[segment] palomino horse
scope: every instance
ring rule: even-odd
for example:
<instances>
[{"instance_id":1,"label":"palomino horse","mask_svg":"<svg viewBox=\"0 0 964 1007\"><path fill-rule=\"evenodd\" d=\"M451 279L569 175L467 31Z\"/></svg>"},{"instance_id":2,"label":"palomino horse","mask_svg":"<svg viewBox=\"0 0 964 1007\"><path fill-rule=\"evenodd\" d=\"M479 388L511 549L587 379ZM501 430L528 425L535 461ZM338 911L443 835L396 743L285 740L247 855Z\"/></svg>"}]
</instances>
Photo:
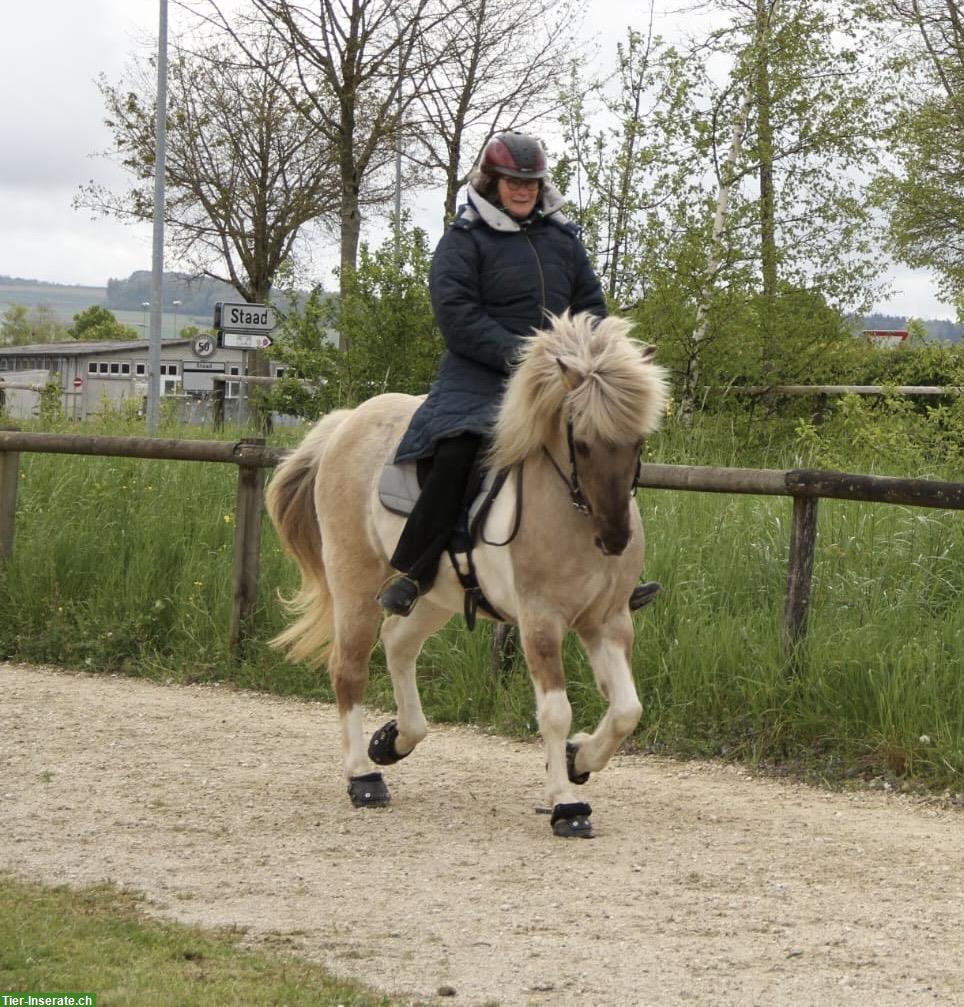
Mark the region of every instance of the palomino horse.
<instances>
[{"instance_id":1,"label":"palomino horse","mask_svg":"<svg viewBox=\"0 0 964 1007\"><path fill-rule=\"evenodd\" d=\"M491 468L521 470L521 478L507 478L487 517L483 538L473 552L479 582L488 600L506 620L516 623L533 684L547 764L547 796L555 835L591 837L590 806L578 800L573 787L604 767L638 722L641 710L630 667L634 628L628 602L643 565L643 528L633 496L643 438L658 426L667 398L664 371L651 360L653 351L629 336L632 325L616 317L601 320L585 314L551 319L551 328L531 334L507 384L488 457ZM387 804L390 793L375 765L389 765L410 754L428 732L415 680L415 663L424 641L463 608L463 591L451 563L443 559L436 581L408 617L385 617L374 597L392 572L388 562L404 522L380 504L378 478L421 400L407 395L384 393L355 408L328 413L279 466L267 490L267 507L284 545L300 567L303 583L288 605L299 618L273 641L294 661L327 662L340 716L344 769L354 805ZM608 709L593 733L568 738L571 719L561 647L569 629L580 635ZM362 703L369 676L369 656L381 633L398 713L365 744Z\"/></svg>"}]
</instances>

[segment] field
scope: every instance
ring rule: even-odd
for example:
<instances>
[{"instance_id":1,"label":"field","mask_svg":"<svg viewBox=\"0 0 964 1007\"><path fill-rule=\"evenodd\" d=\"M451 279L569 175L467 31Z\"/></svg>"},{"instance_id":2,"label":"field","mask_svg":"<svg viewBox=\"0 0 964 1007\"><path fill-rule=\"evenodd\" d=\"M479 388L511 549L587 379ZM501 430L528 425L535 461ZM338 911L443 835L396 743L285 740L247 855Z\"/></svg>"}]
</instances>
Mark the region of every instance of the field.
<instances>
[{"instance_id":1,"label":"field","mask_svg":"<svg viewBox=\"0 0 964 1007\"><path fill-rule=\"evenodd\" d=\"M0 284L0 314L15 303L29 308L49 307L59 321L70 324L75 314L93 305L106 305L106 288L63 285L22 283L18 284ZM186 325L210 327L212 318L174 314L173 308L162 313L162 339L175 338L175 323L178 331ZM146 338L150 319L148 312L118 310L113 312L119 321L136 329L141 338Z\"/></svg>"}]
</instances>

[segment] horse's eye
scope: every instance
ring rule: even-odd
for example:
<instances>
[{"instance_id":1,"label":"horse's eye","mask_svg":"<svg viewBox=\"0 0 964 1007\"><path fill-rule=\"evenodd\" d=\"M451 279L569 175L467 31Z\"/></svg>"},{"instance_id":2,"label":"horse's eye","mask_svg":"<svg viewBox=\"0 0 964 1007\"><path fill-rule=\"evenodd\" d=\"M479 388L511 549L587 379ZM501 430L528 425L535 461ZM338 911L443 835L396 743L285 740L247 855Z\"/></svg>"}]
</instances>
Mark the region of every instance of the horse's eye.
<instances>
[{"instance_id":1,"label":"horse's eye","mask_svg":"<svg viewBox=\"0 0 964 1007\"><path fill-rule=\"evenodd\" d=\"M577 454L583 457L588 457L590 454L590 448L587 443L577 440L575 443L575 449Z\"/></svg>"}]
</instances>

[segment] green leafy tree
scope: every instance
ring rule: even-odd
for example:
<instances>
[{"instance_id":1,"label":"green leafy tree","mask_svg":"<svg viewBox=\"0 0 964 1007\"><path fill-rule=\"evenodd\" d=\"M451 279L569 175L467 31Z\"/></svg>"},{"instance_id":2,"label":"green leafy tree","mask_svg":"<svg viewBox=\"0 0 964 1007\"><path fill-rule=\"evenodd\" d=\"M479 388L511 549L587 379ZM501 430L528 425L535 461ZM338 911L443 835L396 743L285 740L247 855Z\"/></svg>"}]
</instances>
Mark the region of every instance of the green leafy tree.
<instances>
[{"instance_id":1,"label":"green leafy tree","mask_svg":"<svg viewBox=\"0 0 964 1007\"><path fill-rule=\"evenodd\" d=\"M964 87L964 10L956 0L891 0L876 6L878 15L886 26L905 30L899 39L902 109L888 135L893 159L875 182L876 200L889 216L890 247L898 259L915 268L928 270L936 274L942 294L964 313Z\"/></svg>"},{"instance_id":2,"label":"green leafy tree","mask_svg":"<svg viewBox=\"0 0 964 1007\"><path fill-rule=\"evenodd\" d=\"M11 304L0 318L0 345L19 346L63 341L69 339L68 327L58 319L53 309L45 305L29 308L19 304Z\"/></svg>"},{"instance_id":3,"label":"green leafy tree","mask_svg":"<svg viewBox=\"0 0 964 1007\"><path fill-rule=\"evenodd\" d=\"M135 340L140 337L137 330L130 326L120 323L112 312L100 305L93 305L73 316L73 324L69 331L70 337L77 340L88 341Z\"/></svg>"},{"instance_id":4,"label":"green leafy tree","mask_svg":"<svg viewBox=\"0 0 964 1007\"><path fill-rule=\"evenodd\" d=\"M862 192L864 173L875 161L877 140L887 108L888 81L874 61L866 25L856 8L823 0L721 0L705 7L716 15L712 32L676 50L647 35L631 35L620 51L620 98L610 105L619 125L607 131L584 127L597 117L574 102L579 180L589 191L576 205L614 300L654 326L643 337L662 341L660 330L672 329L672 356L687 400L710 378L700 372L700 358L713 344L729 360L757 359L750 371L765 378L787 370L795 345L785 320L788 291L814 290L837 312L857 310L874 298L882 269L879 228ZM655 297L663 310L651 311L644 304Z\"/></svg>"},{"instance_id":5,"label":"green leafy tree","mask_svg":"<svg viewBox=\"0 0 964 1007\"><path fill-rule=\"evenodd\" d=\"M312 418L337 406L352 406L376 394L389 391L425 394L435 375L444 346L434 322L428 290L428 275L431 259L426 232L410 226L406 217L401 224L399 250L392 236L373 252L363 243L358 262L342 295L336 298L317 291L288 316L277 335L271 356L286 368L285 379L276 387L271 405L278 410ZM336 334L340 334L344 350L335 348Z\"/></svg>"}]
</instances>

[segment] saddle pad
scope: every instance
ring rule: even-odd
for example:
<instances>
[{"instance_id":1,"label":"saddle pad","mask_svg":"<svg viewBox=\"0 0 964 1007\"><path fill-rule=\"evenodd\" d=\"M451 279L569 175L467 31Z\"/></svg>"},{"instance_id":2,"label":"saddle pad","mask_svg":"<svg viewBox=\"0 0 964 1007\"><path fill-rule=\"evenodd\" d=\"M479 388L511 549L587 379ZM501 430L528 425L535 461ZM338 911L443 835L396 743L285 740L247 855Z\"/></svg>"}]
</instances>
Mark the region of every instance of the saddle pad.
<instances>
[{"instance_id":1,"label":"saddle pad","mask_svg":"<svg viewBox=\"0 0 964 1007\"><path fill-rule=\"evenodd\" d=\"M391 512L404 516L409 516L420 493L420 488L417 475L417 464L414 460L400 463L388 463L383 466L378 485L379 498L383 506ZM468 511L468 526L474 534L479 516L502 487L506 473L487 471L484 476L482 484Z\"/></svg>"},{"instance_id":2,"label":"saddle pad","mask_svg":"<svg viewBox=\"0 0 964 1007\"><path fill-rule=\"evenodd\" d=\"M417 464L414 460L400 463L388 463L383 466L378 485L379 498L384 507L394 513L404 516L410 514L419 495L420 489L417 474Z\"/></svg>"}]
</instances>

